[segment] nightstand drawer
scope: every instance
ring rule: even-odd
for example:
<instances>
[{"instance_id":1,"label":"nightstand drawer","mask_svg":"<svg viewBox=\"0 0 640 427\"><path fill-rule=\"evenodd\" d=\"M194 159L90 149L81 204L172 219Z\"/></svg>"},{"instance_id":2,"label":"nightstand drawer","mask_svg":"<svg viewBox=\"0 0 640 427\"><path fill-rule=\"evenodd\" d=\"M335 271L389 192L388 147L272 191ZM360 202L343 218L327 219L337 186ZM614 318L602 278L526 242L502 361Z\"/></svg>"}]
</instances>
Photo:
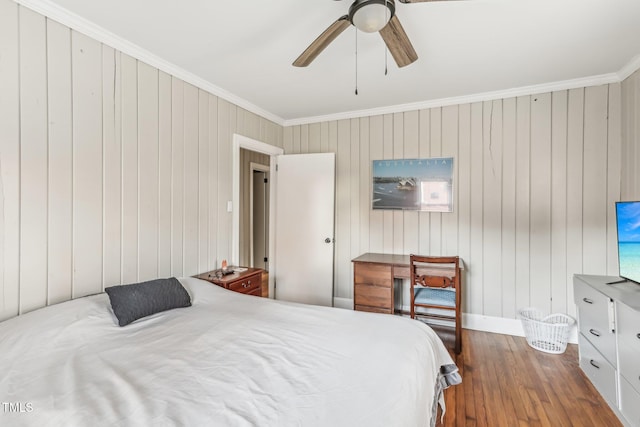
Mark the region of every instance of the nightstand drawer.
<instances>
[{"instance_id":1,"label":"nightstand drawer","mask_svg":"<svg viewBox=\"0 0 640 427\"><path fill-rule=\"evenodd\" d=\"M246 277L241 280L234 282L228 284L228 289L236 292L245 293L250 293L256 290L256 289L261 290L261 273L257 273L250 276Z\"/></svg>"},{"instance_id":2,"label":"nightstand drawer","mask_svg":"<svg viewBox=\"0 0 640 427\"><path fill-rule=\"evenodd\" d=\"M362 311L375 313L392 314L392 310L384 308L366 306L358 305L356 305L355 308L356 311Z\"/></svg>"},{"instance_id":3,"label":"nightstand drawer","mask_svg":"<svg viewBox=\"0 0 640 427\"><path fill-rule=\"evenodd\" d=\"M607 401L613 406L617 406L616 377L615 369L596 349L582 334L578 334L580 354L579 365L596 388Z\"/></svg>"}]
</instances>

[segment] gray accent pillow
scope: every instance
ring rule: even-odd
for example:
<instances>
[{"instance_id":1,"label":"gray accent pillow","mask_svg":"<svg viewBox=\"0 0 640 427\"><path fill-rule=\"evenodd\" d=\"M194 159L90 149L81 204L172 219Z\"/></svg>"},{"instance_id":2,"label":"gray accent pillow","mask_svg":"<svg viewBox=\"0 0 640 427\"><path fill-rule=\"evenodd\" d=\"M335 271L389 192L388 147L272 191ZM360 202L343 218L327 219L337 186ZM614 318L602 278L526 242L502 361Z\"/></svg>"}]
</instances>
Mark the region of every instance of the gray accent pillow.
<instances>
[{"instance_id":1,"label":"gray accent pillow","mask_svg":"<svg viewBox=\"0 0 640 427\"><path fill-rule=\"evenodd\" d=\"M118 320L120 326L124 326L138 319L160 312L175 308L191 306L191 299L189 294L178 280L174 277L170 278L152 280L135 284L121 285L105 288L105 292L108 294L113 312Z\"/></svg>"}]
</instances>

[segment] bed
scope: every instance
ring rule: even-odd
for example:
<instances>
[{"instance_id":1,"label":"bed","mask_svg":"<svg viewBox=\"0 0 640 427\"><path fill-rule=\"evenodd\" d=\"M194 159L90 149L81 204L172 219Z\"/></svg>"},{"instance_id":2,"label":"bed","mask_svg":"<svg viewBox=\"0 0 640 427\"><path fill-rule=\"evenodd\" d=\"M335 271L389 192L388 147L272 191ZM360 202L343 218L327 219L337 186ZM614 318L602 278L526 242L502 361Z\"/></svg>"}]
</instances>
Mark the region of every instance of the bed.
<instances>
[{"instance_id":1,"label":"bed","mask_svg":"<svg viewBox=\"0 0 640 427\"><path fill-rule=\"evenodd\" d=\"M409 426L433 426L438 401L443 404L442 389L460 381L456 367L440 339L426 324L406 318L284 302L235 293L194 278L183 278L179 280L191 297L192 306L154 314L119 328L106 294L93 295L44 308L0 323L0 425L25 426Z\"/></svg>"}]
</instances>

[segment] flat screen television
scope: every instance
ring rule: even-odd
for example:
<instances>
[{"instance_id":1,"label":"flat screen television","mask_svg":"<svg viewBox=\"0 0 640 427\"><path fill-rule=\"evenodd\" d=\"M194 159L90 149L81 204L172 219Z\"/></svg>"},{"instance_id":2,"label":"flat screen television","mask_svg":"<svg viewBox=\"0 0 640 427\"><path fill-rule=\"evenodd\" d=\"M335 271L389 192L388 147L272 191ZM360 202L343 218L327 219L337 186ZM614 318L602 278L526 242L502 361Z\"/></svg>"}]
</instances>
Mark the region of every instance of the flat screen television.
<instances>
[{"instance_id":1,"label":"flat screen television","mask_svg":"<svg viewBox=\"0 0 640 427\"><path fill-rule=\"evenodd\" d=\"M623 202L616 202L616 214L619 268L619 274L621 278L638 283L640 283L640 201L625 201Z\"/></svg>"}]
</instances>

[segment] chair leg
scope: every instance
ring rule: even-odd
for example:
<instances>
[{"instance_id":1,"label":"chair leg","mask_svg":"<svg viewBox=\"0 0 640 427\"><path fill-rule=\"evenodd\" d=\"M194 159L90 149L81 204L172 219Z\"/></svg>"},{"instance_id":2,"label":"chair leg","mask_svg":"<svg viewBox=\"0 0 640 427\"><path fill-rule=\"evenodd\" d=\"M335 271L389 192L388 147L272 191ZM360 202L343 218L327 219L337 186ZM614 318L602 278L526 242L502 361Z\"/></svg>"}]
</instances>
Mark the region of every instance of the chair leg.
<instances>
[{"instance_id":1,"label":"chair leg","mask_svg":"<svg viewBox=\"0 0 640 427\"><path fill-rule=\"evenodd\" d=\"M459 321L457 321L455 327L455 349L454 347L455 354L460 354L461 352L461 326Z\"/></svg>"}]
</instances>

